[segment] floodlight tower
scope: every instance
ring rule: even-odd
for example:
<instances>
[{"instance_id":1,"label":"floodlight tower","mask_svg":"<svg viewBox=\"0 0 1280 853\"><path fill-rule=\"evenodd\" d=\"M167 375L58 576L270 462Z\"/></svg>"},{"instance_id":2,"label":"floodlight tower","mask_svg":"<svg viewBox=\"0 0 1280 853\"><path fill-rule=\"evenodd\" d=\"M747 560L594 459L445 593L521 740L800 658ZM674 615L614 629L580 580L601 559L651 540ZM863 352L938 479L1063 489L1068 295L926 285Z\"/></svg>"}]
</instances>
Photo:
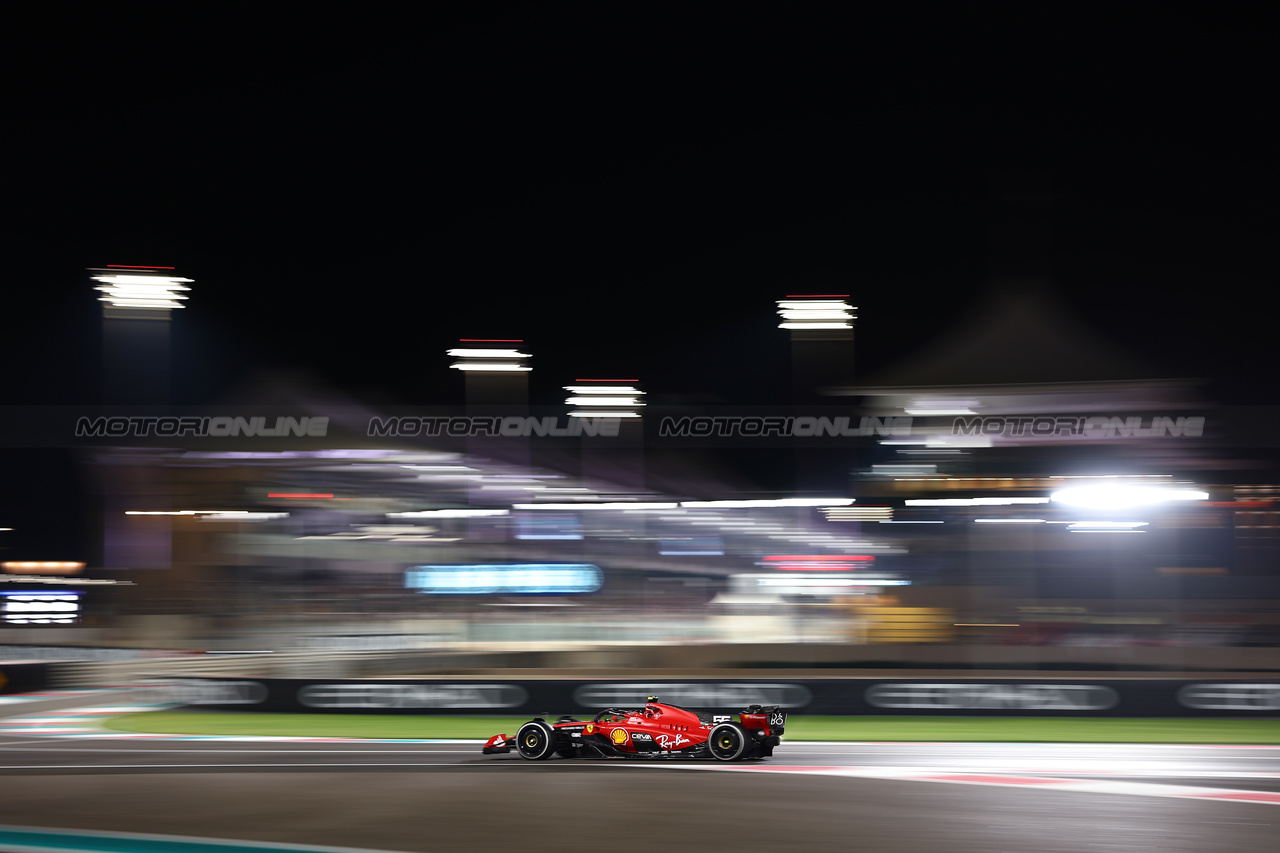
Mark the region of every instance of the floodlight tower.
<instances>
[{"instance_id":1,"label":"floodlight tower","mask_svg":"<svg viewBox=\"0 0 1280 853\"><path fill-rule=\"evenodd\" d=\"M447 354L455 360L449 366L462 372L465 378L465 407L469 415L523 416L528 414L528 375L532 369L528 362L532 355L524 351L524 339L469 339L459 339L457 345L447 350ZM527 467L531 462L529 441L521 437L471 437L466 440L467 451L478 456L501 459L510 464ZM472 494L472 500L482 503L493 496L483 492L477 484Z\"/></svg>"},{"instance_id":2,"label":"floodlight tower","mask_svg":"<svg viewBox=\"0 0 1280 853\"><path fill-rule=\"evenodd\" d=\"M792 404L806 406L821 402L824 388L849 384L853 378L854 358L853 324L856 310L848 301L848 294L794 294L777 301L780 328L788 330L791 338ZM795 472L794 487L803 492L844 486L844 482L832 482L833 472L848 468L844 465L833 465L827 453L797 446L794 450ZM811 414L807 410L796 414Z\"/></svg>"},{"instance_id":3,"label":"floodlight tower","mask_svg":"<svg viewBox=\"0 0 1280 853\"><path fill-rule=\"evenodd\" d=\"M575 385L563 386L564 391L571 392L565 403L571 407L569 417L609 417L627 419L638 419L642 416L638 410L646 404L639 399L646 393L635 386L638 380L590 379L578 379Z\"/></svg>"},{"instance_id":4,"label":"floodlight tower","mask_svg":"<svg viewBox=\"0 0 1280 853\"><path fill-rule=\"evenodd\" d=\"M168 404L170 391L170 318L173 310L182 308L193 280L175 275L172 267L108 265L101 268L91 268L103 309L104 367L104 402L110 405Z\"/></svg>"},{"instance_id":5,"label":"floodlight tower","mask_svg":"<svg viewBox=\"0 0 1280 853\"><path fill-rule=\"evenodd\" d=\"M796 402L812 401L825 387L848 382L852 379L854 362L853 329L856 308L847 302L848 294L790 295L777 302L781 328L789 330L791 336L793 397Z\"/></svg>"},{"instance_id":6,"label":"floodlight tower","mask_svg":"<svg viewBox=\"0 0 1280 853\"><path fill-rule=\"evenodd\" d=\"M173 267L111 264L89 270L103 306L103 402L108 406L166 406L170 403L171 383L170 322L173 311L184 307L193 280L176 274ZM171 529L166 525L147 524L124 514L141 506L159 511L170 509L173 491L169 470L161 466L125 464L106 468L103 485L102 565L115 568L166 570L172 567Z\"/></svg>"},{"instance_id":7,"label":"floodlight tower","mask_svg":"<svg viewBox=\"0 0 1280 853\"><path fill-rule=\"evenodd\" d=\"M583 432L580 457L583 476L614 483L639 490L644 486L644 471L642 409L646 404L642 399L646 392L640 390L638 379L577 379L573 385L562 386L569 395L565 400L570 418L615 418L620 420L618 434L613 438L592 437Z\"/></svg>"},{"instance_id":8,"label":"floodlight tower","mask_svg":"<svg viewBox=\"0 0 1280 853\"><path fill-rule=\"evenodd\" d=\"M521 339L459 339L459 346L451 348L446 353L457 360L449 366L465 374L467 406L502 406L523 408L528 406L528 374L532 369L527 362L531 355L520 350Z\"/></svg>"}]
</instances>

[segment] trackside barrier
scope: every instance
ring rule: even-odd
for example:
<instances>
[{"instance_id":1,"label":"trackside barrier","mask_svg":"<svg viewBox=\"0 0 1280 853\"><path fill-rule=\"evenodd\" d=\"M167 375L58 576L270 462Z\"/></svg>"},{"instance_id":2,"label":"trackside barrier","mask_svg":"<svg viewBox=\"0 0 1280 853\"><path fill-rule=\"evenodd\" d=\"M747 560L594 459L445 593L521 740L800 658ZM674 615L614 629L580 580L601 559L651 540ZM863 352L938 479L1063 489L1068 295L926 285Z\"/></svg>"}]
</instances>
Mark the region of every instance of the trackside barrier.
<instances>
[{"instance_id":1,"label":"trackside barrier","mask_svg":"<svg viewBox=\"0 0 1280 853\"><path fill-rule=\"evenodd\" d=\"M649 695L657 695L666 702L695 709L721 709L754 704L778 704L795 714L822 715L1188 717L1280 717L1280 680L1215 681L1072 679L1019 680L846 678L781 680L530 680L452 681L445 679L366 679L170 678L154 683L154 700L229 710L330 713L527 715L592 714L606 708L642 706Z\"/></svg>"},{"instance_id":2,"label":"trackside barrier","mask_svg":"<svg viewBox=\"0 0 1280 853\"><path fill-rule=\"evenodd\" d=\"M51 687L51 665L43 662L26 662L6 663L0 659L0 695L40 692Z\"/></svg>"}]
</instances>

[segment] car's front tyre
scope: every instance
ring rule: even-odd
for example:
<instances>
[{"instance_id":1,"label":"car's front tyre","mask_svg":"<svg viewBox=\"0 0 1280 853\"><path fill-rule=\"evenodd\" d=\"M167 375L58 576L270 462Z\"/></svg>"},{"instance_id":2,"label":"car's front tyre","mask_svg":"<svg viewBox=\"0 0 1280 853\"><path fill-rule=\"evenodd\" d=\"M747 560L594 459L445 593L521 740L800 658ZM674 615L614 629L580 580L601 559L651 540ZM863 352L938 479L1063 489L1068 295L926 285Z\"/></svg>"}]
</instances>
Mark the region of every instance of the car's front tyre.
<instances>
[{"instance_id":1,"label":"car's front tyre","mask_svg":"<svg viewBox=\"0 0 1280 853\"><path fill-rule=\"evenodd\" d=\"M541 721L531 721L521 727L516 737L516 747L522 757L528 760L545 760L553 754L556 741L556 736L551 726Z\"/></svg>"},{"instance_id":2,"label":"car's front tyre","mask_svg":"<svg viewBox=\"0 0 1280 853\"><path fill-rule=\"evenodd\" d=\"M707 742L709 751L712 757L721 761L735 761L741 759L746 751L748 740L746 733L740 726L734 723L722 723L712 728Z\"/></svg>"}]
</instances>

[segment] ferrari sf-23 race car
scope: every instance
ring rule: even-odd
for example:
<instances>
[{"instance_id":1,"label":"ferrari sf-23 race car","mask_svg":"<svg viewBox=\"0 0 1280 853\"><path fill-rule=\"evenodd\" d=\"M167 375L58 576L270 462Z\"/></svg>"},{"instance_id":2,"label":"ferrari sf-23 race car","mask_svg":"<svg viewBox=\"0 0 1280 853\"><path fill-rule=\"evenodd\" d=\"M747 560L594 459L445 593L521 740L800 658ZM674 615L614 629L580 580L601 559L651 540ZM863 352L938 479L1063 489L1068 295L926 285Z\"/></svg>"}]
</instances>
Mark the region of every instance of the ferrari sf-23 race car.
<instances>
[{"instance_id":1,"label":"ferrari sf-23 race car","mask_svg":"<svg viewBox=\"0 0 1280 853\"><path fill-rule=\"evenodd\" d=\"M649 697L643 710L604 709L589 721L562 716L555 724L538 717L522 725L514 738L502 733L489 739L482 750L484 754L510 753L513 749L530 761L544 760L556 755L563 757L708 758L726 762L771 755L784 732L786 715L777 705L752 705L735 716L703 713L659 702L657 697Z\"/></svg>"}]
</instances>

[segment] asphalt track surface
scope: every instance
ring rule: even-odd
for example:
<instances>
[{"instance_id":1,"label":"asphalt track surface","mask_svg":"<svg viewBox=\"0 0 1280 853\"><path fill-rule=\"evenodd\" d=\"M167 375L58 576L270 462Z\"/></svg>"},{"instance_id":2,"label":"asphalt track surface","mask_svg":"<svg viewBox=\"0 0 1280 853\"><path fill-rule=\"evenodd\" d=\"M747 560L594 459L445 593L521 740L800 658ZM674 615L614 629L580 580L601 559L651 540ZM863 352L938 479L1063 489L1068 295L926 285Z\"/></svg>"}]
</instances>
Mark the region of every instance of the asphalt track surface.
<instances>
[{"instance_id":1,"label":"asphalt track surface","mask_svg":"<svg viewBox=\"0 0 1280 853\"><path fill-rule=\"evenodd\" d=\"M528 763L515 755L482 756L474 743L221 740L210 741L130 740L108 737L54 738L0 735L0 824L190 836L403 851L590 851L827 850L926 851L1275 851L1280 844L1280 748L1124 745L783 743L771 759L731 765L683 761L555 760Z\"/></svg>"}]
</instances>

